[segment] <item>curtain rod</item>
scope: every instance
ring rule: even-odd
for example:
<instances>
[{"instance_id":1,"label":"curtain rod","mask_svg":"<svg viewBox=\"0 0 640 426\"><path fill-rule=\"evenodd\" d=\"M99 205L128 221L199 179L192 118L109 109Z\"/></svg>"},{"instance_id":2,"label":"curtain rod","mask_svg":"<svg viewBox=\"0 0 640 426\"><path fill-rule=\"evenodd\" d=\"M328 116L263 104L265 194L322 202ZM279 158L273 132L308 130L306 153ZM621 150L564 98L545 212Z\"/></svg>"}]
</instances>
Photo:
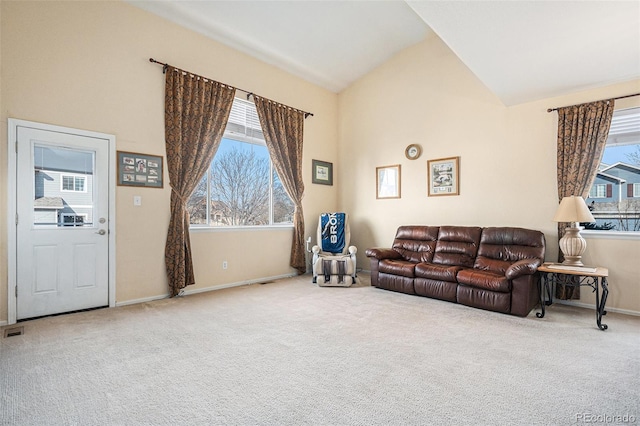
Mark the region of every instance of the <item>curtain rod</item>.
<instances>
[{"instance_id":1,"label":"curtain rod","mask_svg":"<svg viewBox=\"0 0 640 426\"><path fill-rule=\"evenodd\" d=\"M637 93L633 94L627 95L611 98L609 99L615 100L627 98L636 96L640 96L640 93ZM548 113L554 111L556 111L564 107L559 107L555 108L551 108L547 109L547 111Z\"/></svg>"},{"instance_id":2,"label":"curtain rod","mask_svg":"<svg viewBox=\"0 0 640 426\"><path fill-rule=\"evenodd\" d=\"M264 98L270 101L294 110L299 111L303 113L305 120L309 116L314 116L314 113L304 111L297 108L295 108ZM250 91L237 87L232 86L225 83L226 86L231 87L237 90L247 93L247 101L252 96L257 97L262 97ZM163 73L166 73L167 69L170 65L169 64L158 61L153 58L149 58L150 63L155 63L163 66ZM190 72L181 69L176 67L172 67L186 73L193 75L197 75ZM198 76L199 77L207 79L207 80L216 81L216 80L210 78Z\"/></svg>"}]
</instances>

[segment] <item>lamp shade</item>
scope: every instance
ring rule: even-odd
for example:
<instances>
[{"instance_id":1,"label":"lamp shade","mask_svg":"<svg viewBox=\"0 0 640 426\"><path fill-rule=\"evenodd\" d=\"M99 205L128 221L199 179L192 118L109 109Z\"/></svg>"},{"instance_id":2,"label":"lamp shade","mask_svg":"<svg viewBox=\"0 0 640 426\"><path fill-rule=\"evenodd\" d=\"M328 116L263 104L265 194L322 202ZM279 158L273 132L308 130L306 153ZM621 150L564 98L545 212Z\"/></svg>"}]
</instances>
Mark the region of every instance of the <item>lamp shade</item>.
<instances>
[{"instance_id":1,"label":"lamp shade","mask_svg":"<svg viewBox=\"0 0 640 426\"><path fill-rule=\"evenodd\" d=\"M554 222L595 222L594 218L587 206L583 198L579 196L569 196L562 199L553 219Z\"/></svg>"}]
</instances>

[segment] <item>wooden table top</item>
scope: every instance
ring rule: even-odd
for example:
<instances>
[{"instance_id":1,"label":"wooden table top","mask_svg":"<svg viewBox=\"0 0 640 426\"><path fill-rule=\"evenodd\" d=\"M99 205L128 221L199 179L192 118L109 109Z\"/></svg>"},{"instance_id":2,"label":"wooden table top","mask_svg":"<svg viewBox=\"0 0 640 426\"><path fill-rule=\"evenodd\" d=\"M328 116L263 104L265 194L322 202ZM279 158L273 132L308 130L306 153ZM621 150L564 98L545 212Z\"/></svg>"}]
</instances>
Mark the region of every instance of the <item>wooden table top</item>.
<instances>
[{"instance_id":1,"label":"wooden table top","mask_svg":"<svg viewBox=\"0 0 640 426\"><path fill-rule=\"evenodd\" d=\"M608 277L608 269L603 267L585 265L584 267L575 266L571 266L548 262L538 267L538 271L549 273L558 273L572 275L600 277Z\"/></svg>"}]
</instances>

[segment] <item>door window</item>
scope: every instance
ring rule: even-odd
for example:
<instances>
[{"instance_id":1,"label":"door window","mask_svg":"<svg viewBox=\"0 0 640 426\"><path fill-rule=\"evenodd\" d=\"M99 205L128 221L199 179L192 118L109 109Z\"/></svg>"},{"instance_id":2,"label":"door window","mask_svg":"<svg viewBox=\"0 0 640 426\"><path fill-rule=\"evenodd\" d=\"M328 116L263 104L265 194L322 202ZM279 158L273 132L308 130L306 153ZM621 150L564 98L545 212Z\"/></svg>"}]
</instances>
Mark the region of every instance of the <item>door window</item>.
<instances>
[{"instance_id":1,"label":"door window","mask_svg":"<svg viewBox=\"0 0 640 426\"><path fill-rule=\"evenodd\" d=\"M95 156L95 152L63 147L57 147L41 144L35 144L33 151L34 176L33 221L34 227L80 227L93 225L94 205L94 195L93 184Z\"/></svg>"}]
</instances>

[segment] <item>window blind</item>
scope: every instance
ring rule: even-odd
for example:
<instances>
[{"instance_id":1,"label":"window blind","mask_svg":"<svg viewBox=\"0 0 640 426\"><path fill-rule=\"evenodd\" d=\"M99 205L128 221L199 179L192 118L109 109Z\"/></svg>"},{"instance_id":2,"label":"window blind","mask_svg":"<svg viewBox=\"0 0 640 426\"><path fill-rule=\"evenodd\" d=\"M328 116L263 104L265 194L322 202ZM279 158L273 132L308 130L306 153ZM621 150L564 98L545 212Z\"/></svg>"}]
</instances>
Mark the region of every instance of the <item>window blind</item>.
<instances>
[{"instance_id":1,"label":"window blind","mask_svg":"<svg viewBox=\"0 0 640 426\"><path fill-rule=\"evenodd\" d=\"M255 143L264 144L264 137L256 110L255 104L235 97L232 107L228 122L225 131L234 137L233 138L242 140L251 143Z\"/></svg>"},{"instance_id":2,"label":"window blind","mask_svg":"<svg viewBox=\"0 0 640 426\"><path fill-rule=\"evenodd\" d=\"M629 109L615 111L612 118L611 125L607 142L607 146L626 145L640 143L640 108L631 108Z\"/></svg>"}]
</instances>

